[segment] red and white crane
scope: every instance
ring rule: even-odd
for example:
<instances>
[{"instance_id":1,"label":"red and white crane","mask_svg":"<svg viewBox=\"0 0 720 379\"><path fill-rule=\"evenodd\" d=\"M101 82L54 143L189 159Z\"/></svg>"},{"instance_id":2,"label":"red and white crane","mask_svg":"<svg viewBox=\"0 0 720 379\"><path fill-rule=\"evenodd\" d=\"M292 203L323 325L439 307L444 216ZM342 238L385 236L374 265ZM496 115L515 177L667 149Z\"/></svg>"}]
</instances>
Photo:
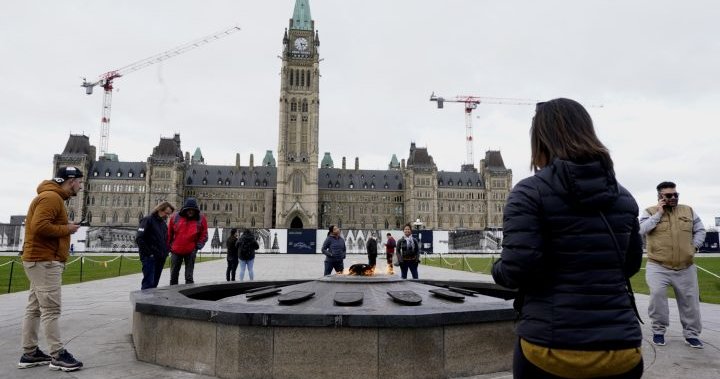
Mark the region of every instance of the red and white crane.
<instances>
[{"instance_id":1,"label":"red and white crane","mask_svg":"<svg viewBox=\"0 0 720 379\"><path fill-rule=\"evenodd\" d=\"M441 110L444 106L444 102L464 103L465 111L466 139L466 164L474 168L473 139L472 112L480 103L494 104L517 105L535 105L539 100L506 98L469 96L457 96L450 98L445 98L437 96L433 92L429 100L437 102L437 107Z\"/></svg>"},{"instance_id":2,"label":"red and white crane","mask_svg":"<svg viewBox=\"0 0 720 379\"><path fill-rule=\"evenodd\" d=\"M108 151L108 144L110 129L110 120L113 82L115 79L128 74L179 55L229 35L240 30L239 26L233 26L221 31L182 45L125 66L115 70L109 71L99 76L98 80L94 82L89 82L84 78L81 86L85 87L87 96L92 94L95 86L101 86L104 90L104 96L102 110L100 141L100 156L104 156Z\"/></svg>"}]
</instances>

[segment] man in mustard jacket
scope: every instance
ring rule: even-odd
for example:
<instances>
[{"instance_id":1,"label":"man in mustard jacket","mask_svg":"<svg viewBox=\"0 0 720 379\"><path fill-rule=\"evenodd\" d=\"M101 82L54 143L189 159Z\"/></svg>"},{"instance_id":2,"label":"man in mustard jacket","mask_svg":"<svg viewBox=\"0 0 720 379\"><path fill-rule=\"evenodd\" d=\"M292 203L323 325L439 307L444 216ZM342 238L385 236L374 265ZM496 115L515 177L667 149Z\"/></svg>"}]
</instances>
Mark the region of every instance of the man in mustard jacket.
<instances>
[{"instance_id":1,"label":"man in mustard jacket","mask_svg":"<svg viewBox=\"0 0 720 379\"><path fill-rule=\"evenodd\" d=\"M674 289L686 344L694 348L704 348L699 338L701 331L701 321L699 303L699 292L696 267L692 261L697 249L703 244L706 232L700 219L690 206L678 204L679 195L673 182L662 182L657 186L658 196L658 203L645 209L640 216L640 234L646 235L647 258L646 273L646 280L650 290L650 298L648 311L653 333L653 344L660 346L666 345L664 336L669 323L669 312L666 290L671 285Z\"/></svg>"},{"instance_id":2,"label":"man in mustard jacket","mask_svg":"<svg viewBox=\"0 0 720 379\"><path fill-rule=\"evenodd\" d=\"M82 187L83 174L78 168L70 166L60 168L53 179L43 181L37 188L37 195L30 204L25 223L25 236L22 255L24 270L30 282L29 299L23 324L22 343L23 353L17 367L25 368L49 364L52 370L74 371L79 369L84 365L72 356L64 347L60 337L59 322L61 311L61 295L62 273L69 255L70 235L78 231L79 225L68 222L64 201L71 197L76 196ZM44 330L50 355L43 353L38 346L38 331L41 323Z\"/></svg>"}]
</instances>

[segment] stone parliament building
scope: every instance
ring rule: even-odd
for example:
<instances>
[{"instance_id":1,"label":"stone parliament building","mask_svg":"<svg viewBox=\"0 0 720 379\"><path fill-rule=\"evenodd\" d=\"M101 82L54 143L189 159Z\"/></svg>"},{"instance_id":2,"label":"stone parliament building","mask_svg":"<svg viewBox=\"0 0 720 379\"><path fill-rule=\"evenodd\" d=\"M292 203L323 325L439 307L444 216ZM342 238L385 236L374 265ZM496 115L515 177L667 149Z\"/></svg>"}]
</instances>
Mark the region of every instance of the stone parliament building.
<instances>
[{"instance_id":1,"label":"stone parliament building","mask_svg":"<svg viewBox=\"0 0 720 379\"><path fill-rule=\"evenodd\" d=\"M192 156L181 149L180 134L161 139L145 162L120 161L114 154L96 158L96 149L85 135L70 135L63 152L54 156L53 173L59 166L76 165L86 173L83 189L77 196L66 201L70 220L77 222L83 220L95 227L133 227L160 202L166 200L180 207L186 197L196 197L210 227L287 228L320 229L335 223L345 229L400 229L404 223L420 219L424 229L443 230L485 230L501 228L503 207L512 184L512 171L505 167L500 151L487 151L477 169L472 165L463 165L457 172L439 171L427 149L410 143L407 157L400 160L393 154L386 169L375 170L361 169L358 158L349 167L344 156L338 168L328 152L320 161L318 147L319 123L319 37L311 17L308 0L296 0L294 12L282 39L282 58L277 160L270 149L257 165L252 154L247 166L240 165L240 156L236 154L235 165L206 165L198 147Z\"/></svg>"}]
</instances>

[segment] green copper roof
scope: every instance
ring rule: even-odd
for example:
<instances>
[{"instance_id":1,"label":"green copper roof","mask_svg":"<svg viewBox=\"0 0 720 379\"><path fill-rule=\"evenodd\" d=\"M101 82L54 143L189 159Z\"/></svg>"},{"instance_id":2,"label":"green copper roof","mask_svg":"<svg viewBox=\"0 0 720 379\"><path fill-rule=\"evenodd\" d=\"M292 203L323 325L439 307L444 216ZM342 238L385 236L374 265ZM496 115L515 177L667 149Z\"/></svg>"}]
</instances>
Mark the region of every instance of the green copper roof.
<instances>
[{"instance_id":1,"label":"green copper roof","mask_svg":"<svg viewBox=\"0 0 720 379\"><path fill-rule=\"evenodd\" d=\"M204 158L202 155L200 148L198 147L193 154L191 159L191 163L204 163Z\"/></svg>"},{"instance_id":2,"label":"green copper roof","mask_svg":"<svg viewBox=\"0 0 720 379\"><path fill-rule=\"evenodd\" d=\"M272 150L267 150L266 153L265 157L263 159L262 165L266 167L274 167L276 166L276 162L274 156L273 158Z\"/></svg>"},{"instance_id":3,"label":"green copper roof","mask_svg":"<svg viewBox=\"0 0 720 379\"><path fill-rule=\"evenodd\" d=\"M324 168L334 168L334 164L330 154L329 152L325 152L324 155L324 156L321 162L321 167Z\"/></svg>"},{"instance_id":4,"label":"green copper roof","mask_svg":"<svg viewBox=\"0 0 720 379\"><path fill-rule=\"evenodd\" d=\"M312 18L308 0L296 0L295 6L292 19L292 25L291 29L304 30L312 30Z\"/></svg>"},{"instance_id":5,"label":"green copper roof","mask_svg":"<svg viewBox=\"0 0 720 379\"><path fill-rule=\"evenodd\" d=\"M401 167L396 156L396 154L393 154L389 166L390 169L397 168Z\"/></svg>"}]
</instances>

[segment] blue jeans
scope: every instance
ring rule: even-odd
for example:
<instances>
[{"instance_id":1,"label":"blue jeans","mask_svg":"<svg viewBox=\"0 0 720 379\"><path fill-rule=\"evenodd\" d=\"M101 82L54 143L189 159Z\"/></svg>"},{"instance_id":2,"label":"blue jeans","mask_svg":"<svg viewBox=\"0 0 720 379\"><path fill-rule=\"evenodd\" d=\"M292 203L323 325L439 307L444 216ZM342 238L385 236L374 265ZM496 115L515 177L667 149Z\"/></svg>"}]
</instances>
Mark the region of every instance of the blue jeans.
<instances>
[{"instance_id":1,"label":"blue jeans","mask_svg":"<svg viewBox=\"0 0 720 379\"><path fill-rule=\"evenodd\" d=\"M330 261L326 260L325 262L324 260L324 276L330 275L333 269L334 269L336 273L342 273L344 269L344 265L343 260L336 260Z\"/></svg>"},{"instance_id":2,"label":"blue jeans","mask_svg":"<svg viewBox=\"0 0 720 379\"><path fill-rule=\"evenodd\" d=\"M400 262L401 273L401 277L406 280L408 269L409 269L412 275L413 280L414 279L418 279L418 266L419 262L417 261L402 261L404 262Z\"/></svg>"},{"instance_id":3,"label":"blue jeans","mask_svg":"<svg viewBox=\"0 0 720 379\"><path fill-rule=\"evenodd\" d=\"M161 274L164 267L165 261L167 256L164 255L159 257L149 256L141 257L143 277L141 284L141 289L155 288L158 286Z\"/></svg>"},{"instance_id":4,"label":"blue jeans","mask_svg":"<svg viewBox=\"0 0 720 379\"><path fill-rule=\"evenodd\" d=\"M248 275L250 280L254 280L254 274L253 269L254 259L250 260L240 260L240 272L239 277L240 281L244 280L244 276L246 267L248 271Z\"/></svg>"}]
</instances>

